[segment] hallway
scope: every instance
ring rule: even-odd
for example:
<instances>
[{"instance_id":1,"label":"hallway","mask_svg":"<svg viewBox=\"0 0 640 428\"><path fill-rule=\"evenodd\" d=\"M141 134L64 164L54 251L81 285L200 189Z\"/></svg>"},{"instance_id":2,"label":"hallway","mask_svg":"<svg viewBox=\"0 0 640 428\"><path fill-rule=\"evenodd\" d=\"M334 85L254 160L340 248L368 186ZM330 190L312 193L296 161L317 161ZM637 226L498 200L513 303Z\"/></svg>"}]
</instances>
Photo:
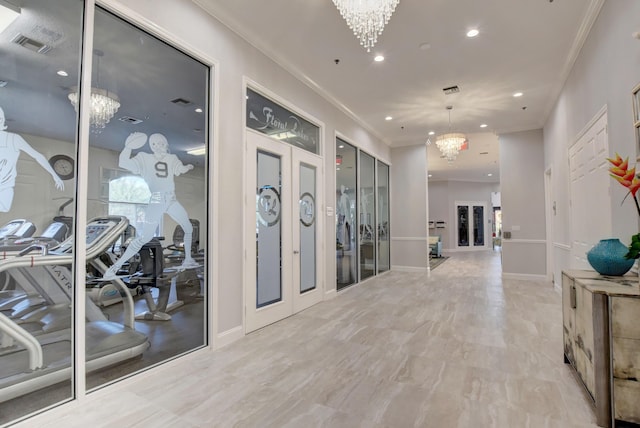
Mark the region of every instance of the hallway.
<instances>
[{"instance_id":1,"label":"hallway","mask_svg":"<svg viewBox=\"0 0 640 428\"><path fill-rule=\"evenodd\" d=\"M595 418L584 392L563 360L561 296L550 283L500 279L500 253L488 251L480 253L457 253L430 274L391 272L339 293L336 299L323 302L299 314L258 331L214 353L201 352L170 363L151 374L143 374L106 390L89 395L86 399L25 422L22 426L65 427L340 427L595 427Z\"/></svg>"}]
</instances>

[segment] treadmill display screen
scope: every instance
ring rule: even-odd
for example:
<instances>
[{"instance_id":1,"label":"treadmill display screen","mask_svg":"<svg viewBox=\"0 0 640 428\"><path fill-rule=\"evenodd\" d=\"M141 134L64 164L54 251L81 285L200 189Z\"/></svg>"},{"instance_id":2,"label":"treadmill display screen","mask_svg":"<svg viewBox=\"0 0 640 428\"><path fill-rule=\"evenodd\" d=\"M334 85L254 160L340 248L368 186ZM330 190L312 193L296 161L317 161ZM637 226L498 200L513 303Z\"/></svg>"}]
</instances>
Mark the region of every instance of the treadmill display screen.
<instances>
[{"instance_id":1,"label":"treadmill display screen","mask_svg":"<svg viewBox=\"0 0 640 428\"><path fill-rule=\"evenodd\" d=\"M108 226L96 225L89 225L86 230L86 244L88 245L95 241L107 228L108 230Z\"/></svg>"}]
</instances>

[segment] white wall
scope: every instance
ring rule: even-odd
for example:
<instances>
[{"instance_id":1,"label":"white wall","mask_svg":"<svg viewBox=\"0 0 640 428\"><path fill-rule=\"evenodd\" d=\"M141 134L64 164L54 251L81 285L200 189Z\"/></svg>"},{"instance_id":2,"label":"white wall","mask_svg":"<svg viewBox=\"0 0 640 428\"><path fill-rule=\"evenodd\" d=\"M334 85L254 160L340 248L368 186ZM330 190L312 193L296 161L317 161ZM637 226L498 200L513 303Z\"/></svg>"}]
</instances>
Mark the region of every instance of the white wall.
<instances>
[{"instance_id":1,"label":"white wall","mask_svg":"<svg viewBox=\"0 0 640 428\"><path fill-rule=\"evenodd\" d=\"M544 150L542 129L504 134L499 135L500 149L500 173L503 237L502 242L503 274L518 276L544 276L546 271L545 233L546 235L544 185ZM507 239L503 233L511 231L511 238Z\"/></svg>"},{"instance_id":2,"label":"white wall","mask_svg":"<svg viewBox=\"0 0 640 428\"><path fill-rule=\"evenodd\" d=\"M575 141L576 137L589 121L606 105L608 116L608 138L611 156L617 152L632 159L638 154L632 120L631 91L640 81L640 41L632 37L633 32L640 31L640 3L636 0L610 0L605 2L587 38L544 127L545 168L552 168L552 182L556 204L556 215L552 217L553 234L550 238L553 244L553 271L556 283L561 279L561 270L569 267L569 251L571 242L570 229L569 180L567 168L568 147ZM613 234L627 244L632 234L638 232L638 218L632 201L628 200L621 204L626 192L622 186L613 185L611 203Z\"/></svg>"},{"instance_id":3,"label":"white wall","mask_svg":"<svg viewBox=\"0 0 640 428\"><path fill-rule=\"evenodd\" d=\"M455 201L461 201L484 202L487 210L485 214L486 219L485 226L485 241L487 246L491 249L492 225L492 214L491 193L499 191L499 184L495 183L472 182L462 181L432 181L430 180L428 184L429 206L429 221L446 221L446 228L437 228L428 230L431 236L440 235L443 243L443 251L449 251L456 248L456 216Z\"/></svg>"},{"instance_id":4,"label":"white wall","mask_svg":"<svg viewBox=\"0 0 640 428\"><path fill-rule=\"evenodd\" d=\"M170 42L180 47L194 50L218 61L220 67L214 71L219 79L218 94L220 102L218 107L216 129L218 137L217 143L219 159L213 162L219 169L213 173L221 185L217 187L219 193L220 211L212 214L220 226L218 240L220 244L219 259L216 266L219 286L218 305L218 333L235 330L242 325L243 299L243 205L244 181L243 170L244 154L243 104L244 96L243 77L247 78L281 97L292 105L323 122L325 126L321 148L325 158L325 199L332 208L335 200L335 133L339 132L362 149L388 163L390 158L388 147L315 92L194 4L190 2L175 0L140 0L133 2L109 0L108 4L117 5L120 10L130 9L172 36ZM333 217L327 217L324 240L332 245L325 245L325 290L335 289L335 230ZM320 207L322 212L327 207Z\"/></svg>"},{"instance_id":5,"label":"white wall","mask_svg":"<svg viewBox=\"0 0 640 428\"><path fill-rule=\"evenodd\" d=\"M391 149L391 157L393 165L391 172L391 263L393 269L427 270L428 260L427 229L427 182L426 145L405 147Z\"/></svg>"}]
</instances>

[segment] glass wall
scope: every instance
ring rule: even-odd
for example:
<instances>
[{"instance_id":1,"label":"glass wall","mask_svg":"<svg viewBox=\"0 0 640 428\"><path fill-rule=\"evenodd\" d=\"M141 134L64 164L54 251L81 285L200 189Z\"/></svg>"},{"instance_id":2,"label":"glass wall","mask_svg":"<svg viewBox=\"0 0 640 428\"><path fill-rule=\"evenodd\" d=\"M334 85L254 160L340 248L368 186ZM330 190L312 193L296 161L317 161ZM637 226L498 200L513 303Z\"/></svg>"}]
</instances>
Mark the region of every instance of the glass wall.
<instances>
[{"instance_id":1,"label":"glass wall","mask_svg":"<svg viewBox=\"0 0 640 428\"><path fill-rule=\"evenodd\" d=\"M360 158L359 167L360 179L359 186L360 194L359 229L360 263L360 280L365 279L376 274L376 269L376 198L375 175L375 159L371 156L361 151L359 152Z\"/></svg>"},{"instance_id":2,"label":"glass wall","mask_svg":"<svg viewBox=\"0 0 640 428\"><path fill-rule=\"evenodd\" d=\"M390 210L389 203L389 166L380 161L377 161L377 207L378 219L377 223L378 241L378 274L390 270L390 261L389 230L390 223L389 214Z\"/></svg>"},{"instance_id":3,"label":"glass wall","mask_svg":"<svg viewBox=\"0 0 640 428\"><path fill-rule=\"evenodd\" d=\"M85 372L88 390L206 345L206 272L207 198L208 101L210 69L197 60L102 9L97 8L94 22L83 23L83 0L21 0L19 9L0 1L0 16L12 16L7 27L0 26L0 172L0 245L5 256L0 262L0 426L43 408L73 398L74 319L78 310L73 298L78 294L74 282L74 233L86 234L86 265L75 269L86 274L85 329ZM88 144L88 177L80 177L88 186L87 200L78 205L87 207L87 224L75 226L76 160L79 111L90 117L91 129ZM82 102L79 64L92 61L91 92L86 106ZM81 58L82 28L94 28L92 58Z\"/></svg>"},{"instance_id":4,"label":"glass wall","mask_svg":"<svg viewBox=\"0 0 640 428\"><path fill-rule=\"evenodd\" d=\"M88 262L87 277L88 306L95 315L86 319L86 385L90 389L206 344L205 325L206 317L204 268L206 257L204 245L207 229L206 166L209 68L195 59L114 15L98 7L95 16L92 80L88 218L87 231L110 240L110 247ZM101 193L92 198L93 188ZM103 320L109 320L108 333ZM190 151L200 149L199 155Z\"/></svg>"},{"instance_id":5,"label":"glass wall","mask_svg":"<svg viewBox=\"0 0 640 428\"><path fill-rule=\"evenodd\" d=\"M0 15L8 26L0 25L0 216L0 245L5 256L0 262L0 425L53 404L73 398L73 311L74 305L73 242L77 116L67 98L68 87L78 85L83 12L83 2L79 0L23 0L20 8L0 2Z\"/></svg>"},{"instance_id":6,"label":"glass wall","mask_svg":"<svg viewBox=\"0 0 640 428\"><path fill-rule=\"evenodd\" d=\"M358 281L356 244L357 216L356 208L358 196L356 191L357 187L357 148L337 138L336 143L336 247L337 269L337 290L341 289Z\"/></svg>"}]
</instances>

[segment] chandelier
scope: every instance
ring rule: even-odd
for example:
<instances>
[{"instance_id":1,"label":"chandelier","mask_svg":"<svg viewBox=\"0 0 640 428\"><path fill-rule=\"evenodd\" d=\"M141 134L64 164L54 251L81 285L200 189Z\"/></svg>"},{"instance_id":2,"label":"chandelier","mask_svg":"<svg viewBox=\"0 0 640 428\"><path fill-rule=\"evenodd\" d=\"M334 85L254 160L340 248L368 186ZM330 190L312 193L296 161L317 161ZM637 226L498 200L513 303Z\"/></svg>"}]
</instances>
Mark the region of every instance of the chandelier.
<instances>
[{"instance_id":1,"label":"chandelier","mask_svg":"<svg viewBox=\"0 0 640 428\"><path fill-rule=\"evenodd\" d=\"M121 105L118 96L114 93L98 87L92 87L90 98L90 123L92 132L96 133L100 133L113 117ZM105 54L101 50L95 49L93 53L96 57L96 85L99 86L100 82L100 58ZM76 112L78 112L79 98L79 94L76 87L68 97Z\"/></svg>"},{"instance_id":2,"label":"chandelier","mask_svg":"<svg viewBox=\"0 0 640 428\"><path fill-rule=\"evenodd\" d=\"M465 134L459 133L454 133L450 132L441 135L436 138L436 145L446 159L450 162L454 161L462 148L466 140ZM452 106L448 106L446 107L449 112L449 132L451 129L451 114Z\"/></svg>"},{"instance_id":3,"label":"chandelier","mask_svg":"<svg viewBox=\"0 0 640 428\"><path fill-rule=\"evenodd\" d=\"M106 90L92 87L91 89L90 104L90 123L94 131L99 133L112 118L120 107L120 103L117 95ZM67 95L76 112L78 112L78 99L79 95L77 91L75 91Z\"/></svg>"},{"instance_id":4,"label":"chandelier","mask_svg":"<svg viewBox=\"0 0 640 428\"><path fill-rule=\"evenodd\" d=\"M377 41L377 37L381 34L386 24L389 20L400 0L333 0L333 2L347 23L349 27L359 39L362 46L366 48L368 53L373 48Z\"/></svg>"}]
</instances>

